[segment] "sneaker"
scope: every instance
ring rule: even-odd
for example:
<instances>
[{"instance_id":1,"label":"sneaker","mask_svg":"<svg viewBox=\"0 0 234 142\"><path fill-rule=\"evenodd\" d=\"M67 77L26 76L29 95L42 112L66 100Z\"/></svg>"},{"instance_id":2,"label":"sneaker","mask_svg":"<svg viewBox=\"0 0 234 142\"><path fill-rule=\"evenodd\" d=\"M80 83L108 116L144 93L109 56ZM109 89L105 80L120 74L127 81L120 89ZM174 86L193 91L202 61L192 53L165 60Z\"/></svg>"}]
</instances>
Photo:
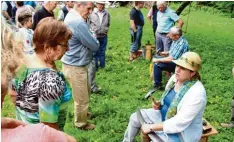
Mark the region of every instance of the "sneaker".
<instances>
[{"instance_id":1,"label":"sneaker","mask_svg":"<svg viewBox=\"0 0 234 142\"><path fill-rule=\"evenodd\" d=\"M94 124L88 123L83 127L78 127L79 129L84 130L91 130L95 129L96 126Z\"/></svg>"},{"instance_id":2,"label":"sneaker","mask_svg":"<svg viewBox=\"0 0 234 142\"><path fill-rule=\"evenodd\" d=\"M227 128L234 128L234 123L221 123L221 126Z\"/></svg>"},{"instance_id":3,"label":"sneaker","mask_svg":"<svg viewBox=\"0 0 234 142\"><path fill-rule=\"evenodd\" d=\"M156 86L155 86L151 89L160 90L164 90L164 87L162 85L158 85Z\"/></svg>"},{"instance_id":4,"label":"sneaker","mask_svg":"<svg viewBox=\"0 0 234 142\"><path fill-rule=\"evenodd\" d=\"M100 87L96 87L90 91L93 93L98 93L102 90L101 89Z\"/></svg>"}]
</instances>

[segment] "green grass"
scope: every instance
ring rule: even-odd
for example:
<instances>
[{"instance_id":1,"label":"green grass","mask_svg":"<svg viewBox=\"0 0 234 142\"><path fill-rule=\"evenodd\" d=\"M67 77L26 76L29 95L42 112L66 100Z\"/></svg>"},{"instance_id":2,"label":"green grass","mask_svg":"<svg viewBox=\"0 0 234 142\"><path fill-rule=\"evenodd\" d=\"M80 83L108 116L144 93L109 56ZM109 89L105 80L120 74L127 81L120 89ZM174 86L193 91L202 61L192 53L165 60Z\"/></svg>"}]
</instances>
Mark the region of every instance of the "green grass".
<instances>
[{"instance_id":1,"label":"green grass","mask_svg":"<svg viewBox=\"0 0 234 142\"><path fill-rule=\"evenodd\" d=\"M151 106L151 102L143 99L144 96L151 87L152 83L149 79L149 62L141 58L138 59L134 62L130 63L127 61L129 53L130 42L129 23L129 14L130 8L119 8L115 9L109 9L111 16L111 25L109 35L106 57L106 67L98 71L96 80L98 85L102 87L102 93L98 95L92 94L91 96L90 111L94 114L90 122L95 123L97 127L92 131L82 131L74 128L72 121L73 121L73 104L70 105L67 123L64 131L73 136L82 142L119 142L123 137L130 116L136 109L138 105L142 108L148 108ZM231 110L231 99L233 92L234 81L231 74L232 64L234 61L234 46L233 42L234 38L234 20L220 15L215 15L201 11L197 11L191 9L188 28L185 36L188 40L191 50L199 53L203 61L203 65L200 73L207 92L208 102L204 116L219 132L219 134L210 138L210 141L215 142L227 142L234 141L234 129L225 129L220 126L220 122L229 122ZM144 32L142 41L143 45L147 43L147 40L154 44L154 40L151 25L145 20ZM2 116L9 116L14 117L14 108L7 97L3 107ZM156 92L154 97L159 98L162 92ZM185 21L187 20L187 14L181 18ZM164 77L162 82L165 84L168 78ZM144 9L142 10L145 16L148 10ZM57 62L59 68L61 69L61 63ZM185 9L185 13L189 9ZM185 24L183 30L185 30Z\"/></svg>"}]
</instances>

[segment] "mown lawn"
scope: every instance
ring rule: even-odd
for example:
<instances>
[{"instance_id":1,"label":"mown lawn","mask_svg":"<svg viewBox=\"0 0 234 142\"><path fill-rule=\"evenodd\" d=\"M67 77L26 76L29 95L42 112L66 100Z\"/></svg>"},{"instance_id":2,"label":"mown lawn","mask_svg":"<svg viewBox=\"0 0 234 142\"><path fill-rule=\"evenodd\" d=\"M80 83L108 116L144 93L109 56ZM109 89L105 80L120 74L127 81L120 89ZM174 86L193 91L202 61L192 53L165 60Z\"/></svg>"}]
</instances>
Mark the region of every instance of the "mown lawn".
<instances>
[{"instance_id":1,"label":"mown lawn","mask_svg":"<svg viewBox=\"0 0 234 142\"><path fill-rule=\"evenodd\" d=\"M72 121L73 121L73 104L71 104L65 129L65 132L73 136L81 142L118 142L122 140L131 113L133 113L138 106L145 108L151 107L151 102L143 99L148 90L153 86L149 78L149 64L150 62L140 58L131 63L128 60L130 40L129 27L129 14L130 8L118 8L114 9L109 9L111 16L111 25L109 35L106 62L107 60L106 68L102 69L97 72L97 84L102 87L102 93L98 95L92 94L91 96L90 111L94 114L90 121L91 122L96 124L96 129L92 131L82 131L74 128ZM219 134L210 138L210 142L230 142L234 141L234 129L225 129L220 126L220 122L229 122L231 110L231 98L233 93L234 79L231 74L232 64L234 61L234 20L224 16L211 14L201 11L197 11L191 8L188 27L185 36L188 40L190 46L190 50L197 52L201 55L203 61L203 65L200 73L207 92L208 102L204 116L219 132ZM144 33L142 43L146 44L148 40L152 43L154 43L154 39L151 26L145 18ZM7 96L2 112L2 116L9 116L14 117L14 108ZM154 96L158 99L163 92L155 92ZM182 18L186 23L188 15L181 15ZM144 16L148 11L147 9L143 9ZM168 78L164 77L163 83L165 84ZM59 61L58 66L61 70L61 64ZM183 13L187 13L187 8ZM178 6L172 6L175 8ZM186 25L184 25L184 31Z\"/></svg>"}]
</instances>

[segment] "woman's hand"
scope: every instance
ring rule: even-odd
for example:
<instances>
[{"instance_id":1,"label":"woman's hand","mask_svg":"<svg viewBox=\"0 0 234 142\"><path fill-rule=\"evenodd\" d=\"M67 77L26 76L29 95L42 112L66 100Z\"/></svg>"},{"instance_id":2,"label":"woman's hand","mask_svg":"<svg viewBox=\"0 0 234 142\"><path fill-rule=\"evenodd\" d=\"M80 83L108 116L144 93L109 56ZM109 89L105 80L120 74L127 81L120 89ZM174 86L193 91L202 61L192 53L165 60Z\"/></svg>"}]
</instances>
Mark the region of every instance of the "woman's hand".
<instances>
[{"instance_id":1,"label":"woman's hand","mask_svg":"<svg viewBox=\"0 0 234 142\"><path fill-rule=\"evenodd\" d=\"M1 118L1 128L6 128L10 129L11 128L15 128L19 126L23 126L27 125L27 124L21 121L11 118Z\"/></svg>"},{"instance_id":2,"label":"woman's hand","mask_svg":"<svg viewBox=\"0 0 234 142\"><path fill-rule=\"evenodd\" d=\"M151 132L152 130L152 124L144 124L143 126L142 124L141 130L142 128L142 132L143 134L147 134Z\"/></svg>"},{"instance_id":3,"label":"woman's hand","mask_svg":"<svg viewBox=\"0 0 234 142\"><path fill-rule=\"evenodd\" d=\"M158 101L152 101L152 108L156 110L160 110L161 106L161 103Z\"/></svg>"},{"instance_id":4,"label":"woman's hand","mask_svg":"<svg viewBox=\"0 0 234 142\"><path fill-rule=\"evenodd\" d=\"M158 63L159 61L159 59L155 58L153 58L152 61L154 63Z\"/></svg>"}]
</instances>

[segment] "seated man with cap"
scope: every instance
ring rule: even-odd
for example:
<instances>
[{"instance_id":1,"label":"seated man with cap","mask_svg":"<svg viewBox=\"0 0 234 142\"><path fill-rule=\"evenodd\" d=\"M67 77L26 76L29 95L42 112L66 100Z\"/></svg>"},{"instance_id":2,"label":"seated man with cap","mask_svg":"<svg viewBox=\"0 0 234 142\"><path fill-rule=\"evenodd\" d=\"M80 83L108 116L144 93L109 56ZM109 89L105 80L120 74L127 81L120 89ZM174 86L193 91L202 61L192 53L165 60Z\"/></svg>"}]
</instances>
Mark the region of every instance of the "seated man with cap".
<instances>
[{"instance_id":1,"label":"seated man with cap","mask_svg":"<svg viewBox=\"0 0 234 142\"><path fill-rule=\"evenodd\" d=\"M170 38L173 40L169 53L168 51L164 52L160 52L160 56L157 56L151 61L155 63L154 66L154 88L152 89L162 89L162 83L161 85L162 77L162 71L174 72L176 65L176 64L171 61L179 58L184 53L188 51L189 51L189 46L187 40L182 36L182 32L181 28L177 27L172 27L169 34Z\"/></svg>"}]
</instances>

